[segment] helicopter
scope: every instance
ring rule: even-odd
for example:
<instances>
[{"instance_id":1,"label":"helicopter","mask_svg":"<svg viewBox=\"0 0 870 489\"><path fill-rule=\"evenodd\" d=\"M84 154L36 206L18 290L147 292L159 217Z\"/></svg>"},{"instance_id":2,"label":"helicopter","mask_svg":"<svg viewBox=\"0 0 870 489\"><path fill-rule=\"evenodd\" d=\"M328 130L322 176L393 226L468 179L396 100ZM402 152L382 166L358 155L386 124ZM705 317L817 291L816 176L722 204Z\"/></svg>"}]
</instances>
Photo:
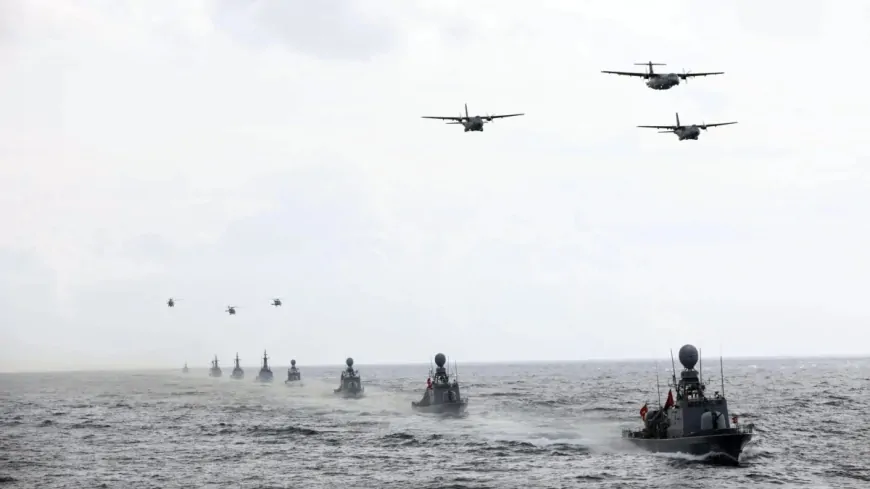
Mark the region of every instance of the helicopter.
<instances>
[{"instance_id":1,"label":"helicopter","mask_svg":"<svg viewBox=\"0 0 870 489\"><path fill-rule=\"evenodd\" d=\"M280 298L273 298L272 301L271 305L277 307L282 306L282 302Z\"/></svg>"},{"instance_id":2,"label":"helicopter","mask_svg":"<svg viewBox=\"0 0 870 489\"><path fill-rule=\"evenodd\" d=\"M227 310L224 312L226 312L230 315L235 315L236 313L236 306L228 306Z\"/></svg>"},{"instance_id":3,"label":"helicopter","mask_svg":"<svg viewBox=\"0 0 870 489\"><path fill-rule=\"evenodd\" d=\"M175 306L175 302L181 299L175 299L170 297L166 302L167 306L171 308Z\"/></svg>"}]
</instances>

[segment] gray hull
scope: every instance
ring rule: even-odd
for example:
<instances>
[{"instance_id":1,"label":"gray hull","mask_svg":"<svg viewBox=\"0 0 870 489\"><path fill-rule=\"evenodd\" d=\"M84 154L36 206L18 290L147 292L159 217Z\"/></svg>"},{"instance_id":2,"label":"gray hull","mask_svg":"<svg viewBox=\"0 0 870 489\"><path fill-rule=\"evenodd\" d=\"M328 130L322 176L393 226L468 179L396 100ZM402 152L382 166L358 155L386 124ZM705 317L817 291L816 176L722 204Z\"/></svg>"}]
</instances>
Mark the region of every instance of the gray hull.
<instances>
[{"instance_id":1,"label":"gray hull","mask_svg":"<svg viewBox=\"0 0 870 489\"><path fill-rule=\"evenodd\" d=\"M646 438L638 436L636 432L623 433L623 438L638 446L653 452L682 453L700 456L711 454L719 462L736 464L744 447L752 439L752 434L740 432L692 436L673 438Z\"/></svg>"},{"instance_id":2,"label":"gray hull","mask_svg":"<svg viewBox=\"0 0 870 489\"><path fill-rule=\"evenodd\" d=\"M411 401L411 404L413 409L419 412L443 414L459 414L465 412L467 405L467 401L455 402L450 402L434 404L423 404Z\"/></svg>"},{"instance_id":3,"label":"gray hull","mask_svg":"<svg viewBox=\"0 0 870 489\"><path fill-rule=\"evenodd\" d=\"M244 377L244 372L241 370L234 370L231 375L231 378L236 379L243 379Z\"/></svg>"},{"instance_id":4,"label":"gray hull","mask_svg":"<svg viewBox=\"0 0 870 489\"><path fill-rule=\"evenodd\" d=\"M364 390L353 390L337 389L333 391L337 395L344 398L360 398L364 396Z\"/></svg>"}]
</instances>

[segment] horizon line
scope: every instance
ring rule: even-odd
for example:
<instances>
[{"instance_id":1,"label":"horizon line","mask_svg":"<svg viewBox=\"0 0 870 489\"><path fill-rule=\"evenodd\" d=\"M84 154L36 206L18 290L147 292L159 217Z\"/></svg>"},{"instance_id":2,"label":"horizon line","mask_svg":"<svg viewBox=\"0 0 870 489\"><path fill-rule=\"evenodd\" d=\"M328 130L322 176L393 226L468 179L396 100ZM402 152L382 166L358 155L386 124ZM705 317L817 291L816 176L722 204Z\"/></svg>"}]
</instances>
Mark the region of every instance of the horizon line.
<instances>
[{"instance_id":1,"label":"horizon line","mask_svg":"<svg viewBox=\"0 0 870 489\"><path fill-rule=\"evenodd\" d=\"M474 366L495 365L551 364L602 363L625 363L658 362L662 359L642 358L587 358L589 359L557 360L478 361L456 362ZM52 373L112 372L141 371L147 372L179 370L184 367L131 367L99 367L76 369L18 370L0 370L0 375ZM831 359L870 359L870 354L828 354L806 355L784 355L764 356L752 355L727 357L732 360L809 360L816 359L820 360ZM431 362L386 362L378 363L353 364L354 366L379 367L431 365ZM344 363L328 364L308 364L304 367L322 368L338 366L343 369ZM206 369L210 367L187 367L191 369ZM246 367L258 369L259 365ZM297 361L297 367L304 368L299 366Z\"/></svg>"}]
</instances>

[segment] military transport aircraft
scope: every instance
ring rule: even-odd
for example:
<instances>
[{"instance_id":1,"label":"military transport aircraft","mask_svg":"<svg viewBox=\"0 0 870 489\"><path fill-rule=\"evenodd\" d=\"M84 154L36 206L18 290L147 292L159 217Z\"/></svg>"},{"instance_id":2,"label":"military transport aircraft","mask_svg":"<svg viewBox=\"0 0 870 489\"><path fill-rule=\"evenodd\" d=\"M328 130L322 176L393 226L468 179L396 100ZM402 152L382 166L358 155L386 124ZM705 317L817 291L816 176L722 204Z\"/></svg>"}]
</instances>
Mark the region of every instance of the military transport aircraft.
<instances>
[{"instance_id":1,"label":"military transport aircraft","mask_svg":"<svg viewBox=\"0 0 870 489\"><path fill-rule=\"evenodd\" d=\"M649 88L656 90L666 90L671 88L680 84L680 78L688 82L688 78L692 77L716 75L724 74L724 72L711 72L697 73L685 72L681 74L673 73L655 73L652 66L665 66L665 64L650 62L644 63L635 63L635 65L642 66L648 66L649 73L612 71L602 71L602 73L626 76L640 77L647 79L646 84Z\"/></svg>"},{"instance_id":2,"label":"military transport aircraft","mask_svg":"<svg viewBox=\"0 0 870 489\"><path fill-rule=\"evenodd\" d=\"M281 306L282 306L282 302L280 298L274 298L272 301L271 305L276 307Z\"/></svg>"},{"instance_id":3,"label":"military transport aircraft","mask_svg":"<svg viewBox=\"0 0 870 489\"><path fill-rule=\"evenodd\" d=\"M687 140L697 140L701 130L707 130L707 128L734 124L738 122L731 122L707 124L695 125L684 126L680 124L679 116L676 112L676 126L650 126L644 125L636 127L645 128L664 129L659 131L659 133L675 133L680 141Z\"/></svg>"},{"instance_id":4,"label":"military transport aircraft","mask_svg":"<svg viewBox=\"0 0 870 489\"><path fill-rule=\"evenodd\" d=\"M487 122L492 122L493 119L520 116L524 115L523 113L500 115L492 115L480 116L478 115L470 117L468 113L467 104L465 104L465 116L451 117L429 116L424 116L421 118L429 119L448 120L447 124L463 124L465 132L473 131L482 132L484 129L483 125Z\"/></svg>"},{"instance_id":5,"label":"military transport aircraft","mask_svg":"<svg viewBox=\"0 0 870 489\"><path fill-rule=\"evenodd\" d=\"M236 315L236 306L228 306L227 310L224 312L226 312L230 315Z\"/></svg>"},{"instance_id":6,"label":"military transport aircraft","mask_svg":"<svg viewBox=\"0 0 870 489\"><path fill-rule=\"evenodd\" d=\"M168 307L172 308L173 307L175 306L175 302L182 299L169 298L166 303Z\"/></svg>"}]
</instances>

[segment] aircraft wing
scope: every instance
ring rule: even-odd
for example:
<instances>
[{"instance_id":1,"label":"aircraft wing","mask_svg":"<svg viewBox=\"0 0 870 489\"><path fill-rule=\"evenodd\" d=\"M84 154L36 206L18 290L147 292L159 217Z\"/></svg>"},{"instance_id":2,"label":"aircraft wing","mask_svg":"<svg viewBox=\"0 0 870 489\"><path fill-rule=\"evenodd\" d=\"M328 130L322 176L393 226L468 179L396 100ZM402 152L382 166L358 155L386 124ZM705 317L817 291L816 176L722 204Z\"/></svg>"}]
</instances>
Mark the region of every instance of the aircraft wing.
<instances>
[{"instance_id":1,"label":"aircraft wing","mask_svg":"<svg viewBox=\"0 0 870 489\"><path fill-rule=\"evenodd\" d=\"M647 79L651 76L647 73L633 72L610 71L602 71L602 73L609 74L614 74L624 76L641 77Z\"/></svg>"},{"instance_id":2,"label":"aircraft wing","mask_svg":"<svg viewBox=\"0 0 870 489\"><path fill-rule=\"evenodd\" d=\"M692 77L718 75L724 74L724 72L704 72L700 73L688 73L678 74L678 76L682 79L686 79L690 77Z\"/></svg>"},{"instance_id":3,"label":"aircraft wing","mask_svg":"<svg viewBox=\"0 0 870 489\"><path fill-rule=\"evenodd\" d=\"M515 114L498 115L494 115L483 117L486 119L492 119L503 118L519 116L523 116L525 114L523 113L517 113Z\"/></svg>"},{"instance_id":4,"label":"aircraft wing","mask_svg":"<svg viewBox=\"0 0 870 489\"><path fill-rule=\"evenodd\" d=\"M729 125L738 123L736 122L727 122L725 123L720 123L704 124L703 127L713 127Z\"/></svg>"},{"instance_id":5,"label":"aircraft wing","mask_svg":"<svg viewBox=\"0 0 870 489\"><path fill-rule=\"evenodd\" d=\"M466 117L448 116L446 117L439 116L422 116L422 118L429 119L445 120L454 121L460 122L466 119Z\"/></svg>"},{"instance_id":6,"label":"aircraft wing","mask_svg":"<svg viewBox=\"0 0 870 489\"><path fill-rule=\"evenodd\" d=\"M636 126L639 128L645 128L660 129L672 131L678 128L676 127L678 126L656 126L646 125Z\"/></svg>"}]
</instances>

